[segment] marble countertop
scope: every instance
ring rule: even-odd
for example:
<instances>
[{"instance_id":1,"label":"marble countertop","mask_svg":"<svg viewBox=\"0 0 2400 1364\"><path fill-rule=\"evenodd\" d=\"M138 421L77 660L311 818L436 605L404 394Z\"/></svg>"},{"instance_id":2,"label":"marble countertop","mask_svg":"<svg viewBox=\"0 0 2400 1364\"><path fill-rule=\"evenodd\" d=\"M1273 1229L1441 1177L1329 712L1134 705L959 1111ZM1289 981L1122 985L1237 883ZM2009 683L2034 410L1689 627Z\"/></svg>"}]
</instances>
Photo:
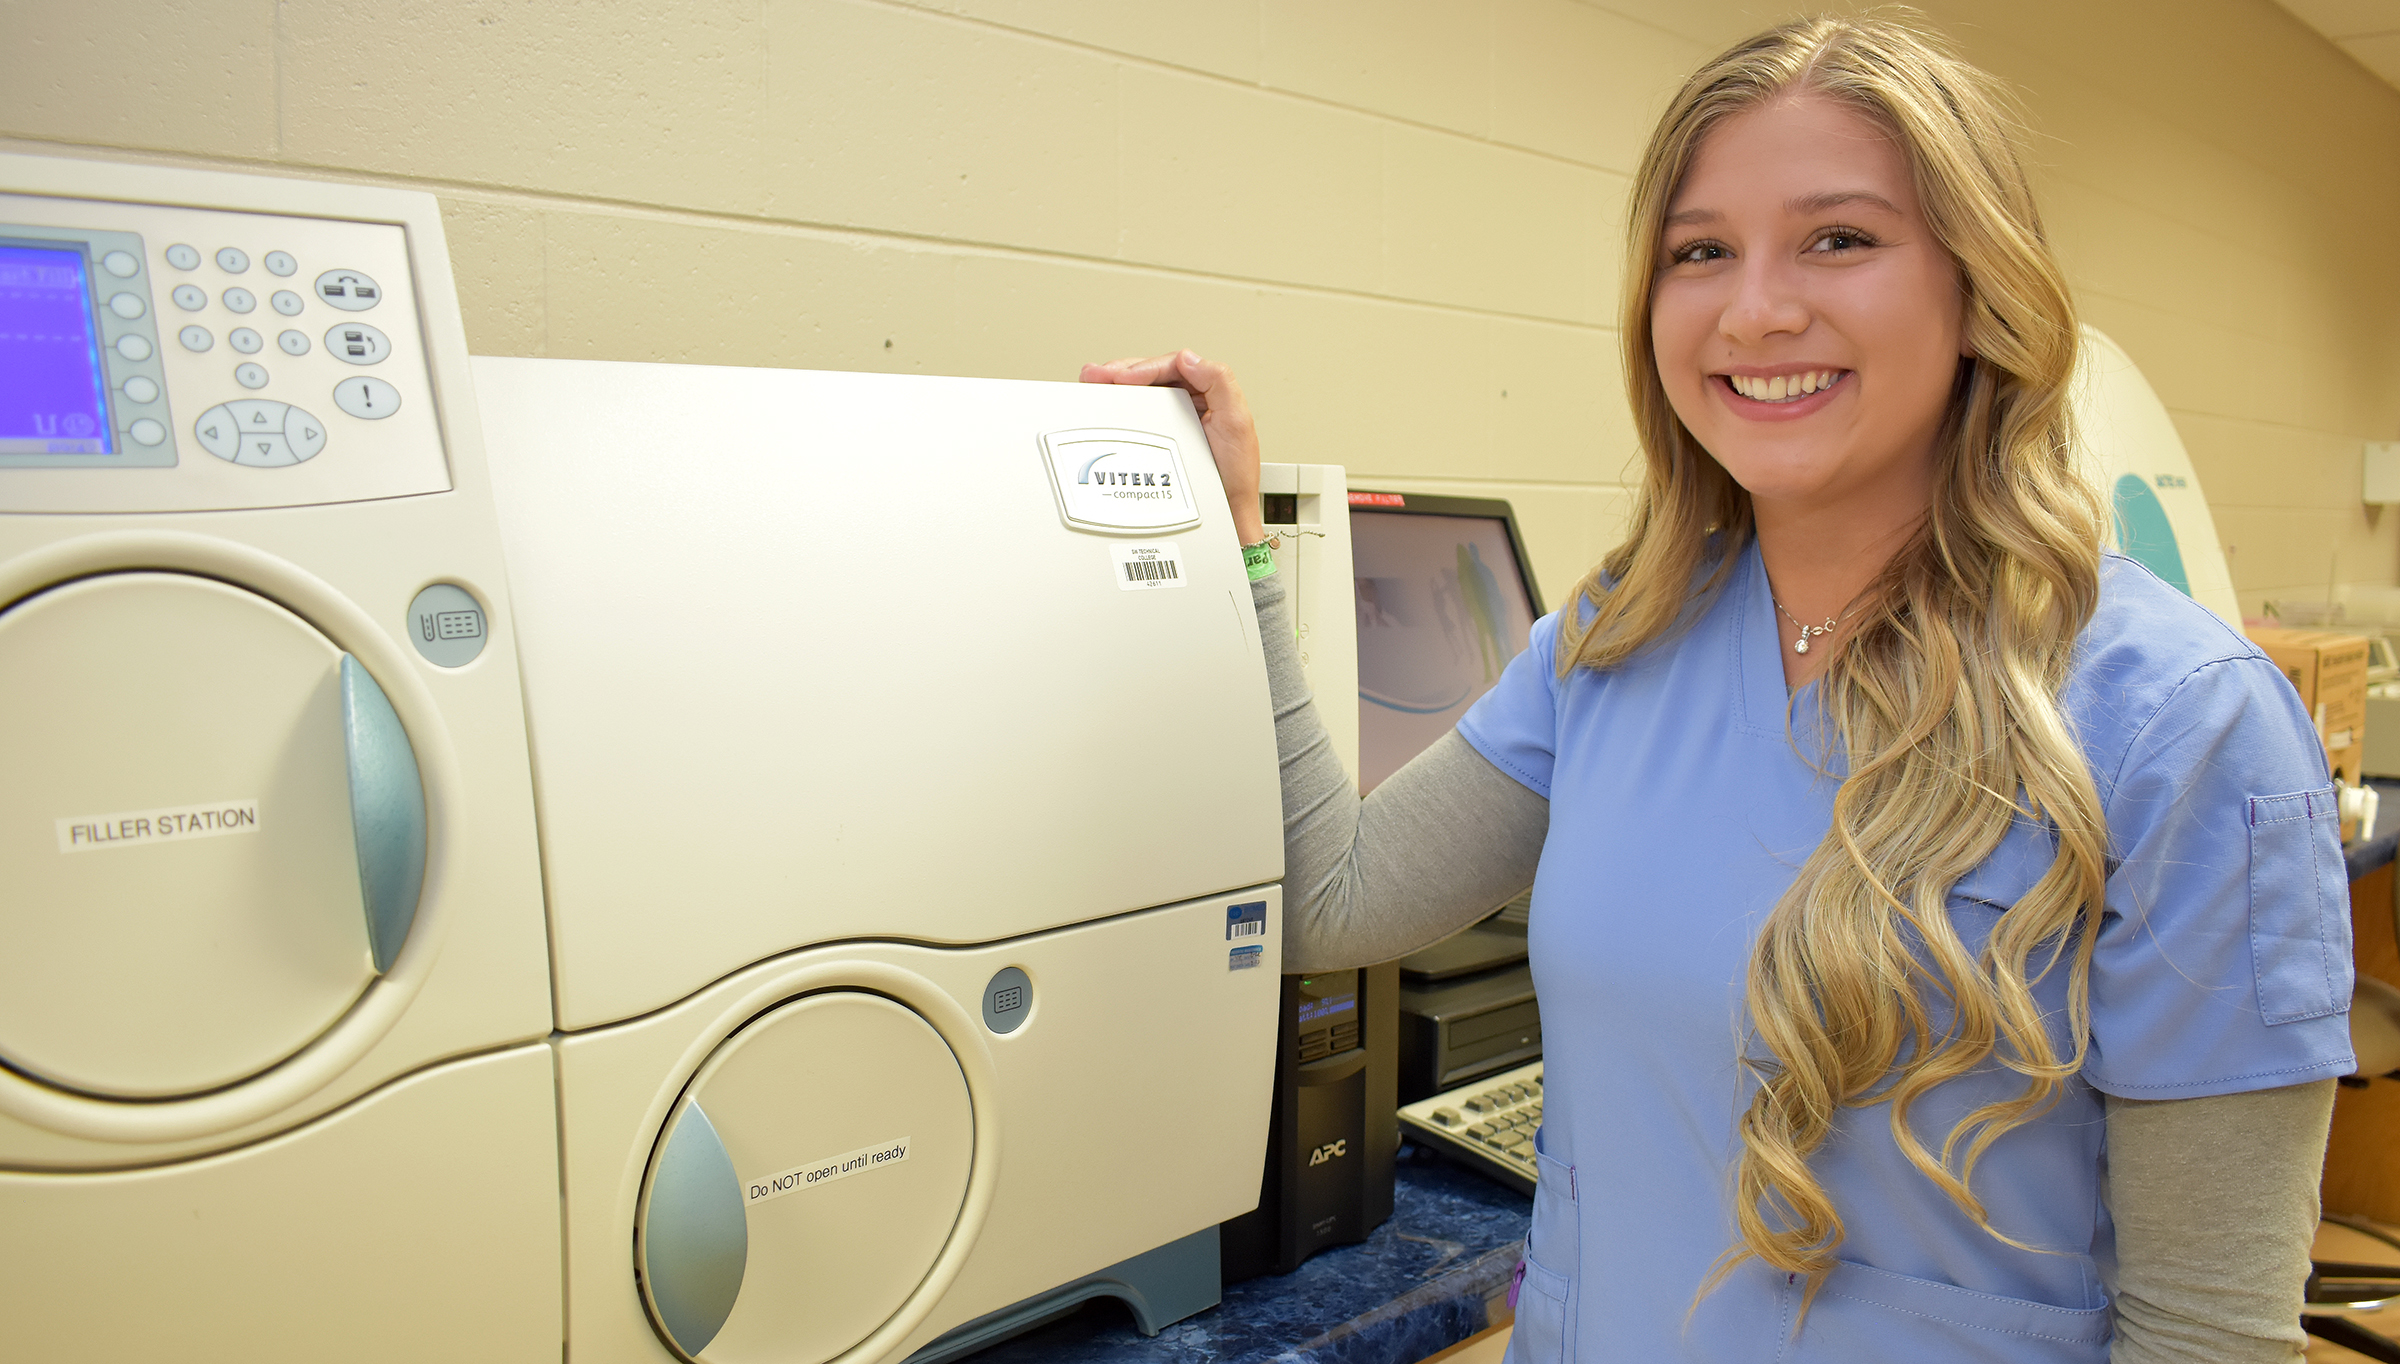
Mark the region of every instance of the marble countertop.
<instances>
[{"instance_id":1,"label":"marble countertop","mask_svg":"<svg viewBox=\"0 0 2400 1364\"><path fill-rule=\"evenodd\" d=\"M1068 1317L978 1353L962 1364L1368 1364L1413 1364L1506 1318L1505 1296L1530 1220L1531 1198L1406 1145L1398 1160L1394 1215L1360 1244L1325 1250L1288 1275L1263 1277L1227 1286L1220 1306L1168 1327L1153 1339L1139 1336L1124 1306L1112 1299L1092 1302Z\"/></svg>"}]
</instances>

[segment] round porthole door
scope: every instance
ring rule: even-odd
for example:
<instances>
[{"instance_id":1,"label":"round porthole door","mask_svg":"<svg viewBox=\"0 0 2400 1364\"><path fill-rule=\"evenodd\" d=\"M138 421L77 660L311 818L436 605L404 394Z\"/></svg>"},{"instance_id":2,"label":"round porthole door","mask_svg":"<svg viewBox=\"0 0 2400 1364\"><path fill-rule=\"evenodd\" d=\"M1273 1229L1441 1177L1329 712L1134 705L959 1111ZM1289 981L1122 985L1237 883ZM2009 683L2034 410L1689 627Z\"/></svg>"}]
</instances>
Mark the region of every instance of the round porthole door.
<instances>
[{"instance_id":1,"label":"round porthole door","mask_svg":"<svg viewBox=\"0 0 2400 1364\"><path fill-rule=\"evenodd\" d=\"M56 1088L114 1099L161 1099L219 1090L272 1067L332 1029L397 954L414 915L425 866L425 804L413 753L390 703L367 670L308 622L256 592L188 573L126 572L79 579L30 595L0 613L0 1012L0 1062Z\"/></svg>"},{"instance_id":2,"label":"round porthole door","mask_svg":"<svg viewBox=\"0 0 2400 1364\"><path fill-rule=\"evenodd\" d=\"M920 1014L881 995L837 989L773 1008L725 1041L704 1064L669 1115L645 1179L636 1226L636 1275L654 1326L679 1356L706 1364L821 1364L858 1344L894 1315L926 1279L961 1217L974 1153L975 1131L968 1085L949 1044Z\"/></svg>"}]
</instances>

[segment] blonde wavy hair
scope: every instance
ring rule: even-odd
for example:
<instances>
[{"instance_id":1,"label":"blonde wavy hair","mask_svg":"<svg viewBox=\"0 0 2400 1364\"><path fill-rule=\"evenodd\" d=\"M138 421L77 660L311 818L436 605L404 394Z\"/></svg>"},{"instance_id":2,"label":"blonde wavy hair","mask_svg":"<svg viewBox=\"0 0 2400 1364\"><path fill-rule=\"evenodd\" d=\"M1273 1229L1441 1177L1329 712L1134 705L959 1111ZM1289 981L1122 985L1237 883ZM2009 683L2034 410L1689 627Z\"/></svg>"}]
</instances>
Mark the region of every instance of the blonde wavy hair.
<instances>
[{"instance_id":1,"label":"blonde wavy hair","mask_svg":"<svg viewBox=\"0 0 2400 1364\"><path fill-rule=\"evenodd\" d=\"M2075 640L2096 605L2104 506L2077 466L2068 403L2079 333L2066 281L2047 243L2021 160L2022 121L2007 89L1934 37L1891 13L1789 23L1738 44L1691 75L1654 132L1632 186L1622 326L1623 363L1647 468L1627 539L1575 589L1591 618L1562 639L1558 669L1610 668L1674 630L1725 583L1753 529L1750 499L1676 416L1659 378L1649 318L1668 205L1709 133L1724 120L1799 92L1841 102L1883 128L1907 154L1925 217L1958 266L1968 348L1936 446L1936 493L1924 523L1868 590L1855 633L1830 659L1818 697L1846 758L1829 831L1765 921L1746 976L1749 1025L1772 1058L1744 1058L1757 1087L1743 1116L1732 1197L1741 1234L1700 1292L1752 1257L1821 1286L1845 1236L1841 1213L1810 1166L1842 1107L1888 1104L1891 1133L1908 1160L1993 1237L2022 1246L1991 1223L1971 1184L1978 1161L1999 1137L2045 1112L2086 1059L2093 932L2103 898L2107 828L2093 779L2059 703ZM2056 845L2055 861L1974 952L1951 925L1947 895L2022 820L2041 822ZM1994 1062L2024 1077L2022 1092L1967 1113L1932 1151L1910 1122L1912 1106L1936 1086ZM2033 986L2065 963L2069 1055L2054 1048Z\"/></svg>"}]
</instances>

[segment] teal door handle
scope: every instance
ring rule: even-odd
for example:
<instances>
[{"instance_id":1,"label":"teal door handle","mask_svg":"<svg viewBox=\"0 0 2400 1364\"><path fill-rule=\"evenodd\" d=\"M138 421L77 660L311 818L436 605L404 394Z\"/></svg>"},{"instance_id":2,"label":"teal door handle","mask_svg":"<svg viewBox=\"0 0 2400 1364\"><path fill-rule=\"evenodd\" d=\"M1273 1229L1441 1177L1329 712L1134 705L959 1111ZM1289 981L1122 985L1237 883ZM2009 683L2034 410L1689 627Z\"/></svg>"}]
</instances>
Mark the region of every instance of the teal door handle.
<instances>
[{"instance_id":1,"label":"teal door handle","mask_svg":"<svg viewBox=\"0 0 2400 1364\"><path fill-rule=\"evenodd\" d=\"M367 929L375 968L379 974L387 972L399 954L415 918L424 879L427 851L427 823L422 780L409 738L384 692L363 665L346 652L340 662L341 702L353 827Z\"/></svg>"},{"instance_id":2,"label":"teal door handle","mask_svg":"<svg viewBox=\"0 0 2400 1364\"><path fill-rule=\"evenodd\" d=\"M659 1152L643 1210L640 1269L659 1324L682 1354L694 1359L719 1333L735 1305L746 1273L747 1231L744 1192L726 1148L697 1100L687 1103Z\"/></svg>"}]
</instances>

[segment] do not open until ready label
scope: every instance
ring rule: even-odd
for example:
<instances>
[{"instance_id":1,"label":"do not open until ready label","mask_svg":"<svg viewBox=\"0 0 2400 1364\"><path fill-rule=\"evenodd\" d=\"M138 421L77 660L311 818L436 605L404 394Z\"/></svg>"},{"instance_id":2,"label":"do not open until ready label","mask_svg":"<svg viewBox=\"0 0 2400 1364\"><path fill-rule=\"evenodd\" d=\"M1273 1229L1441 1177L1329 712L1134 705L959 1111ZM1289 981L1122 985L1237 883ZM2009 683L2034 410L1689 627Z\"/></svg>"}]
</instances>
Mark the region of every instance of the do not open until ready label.
<instances>
[{"instance_id":1,"label":"do not open until ready label","mask_svg":"<svg viewBox=\"0 0 2400 1364\"><path fill-rule=\"evenodd\" d=\"M745 1207L749 1207L794 1193L828 1184L858 1174L899 1164L908 1158L911 1138L902 1137L804 1164L773 1174L744 1180Z\"/></svg>"}]
</instances>

